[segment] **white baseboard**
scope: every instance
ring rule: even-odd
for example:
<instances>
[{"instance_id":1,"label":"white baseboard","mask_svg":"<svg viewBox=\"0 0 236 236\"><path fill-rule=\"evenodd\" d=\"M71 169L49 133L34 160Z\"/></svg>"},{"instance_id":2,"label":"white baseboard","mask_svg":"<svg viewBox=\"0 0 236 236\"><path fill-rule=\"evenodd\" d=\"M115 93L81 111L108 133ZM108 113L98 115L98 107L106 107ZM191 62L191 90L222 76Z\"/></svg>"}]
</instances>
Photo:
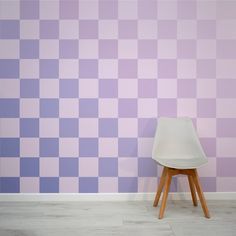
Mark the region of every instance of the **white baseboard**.
<instances>
[{"instance_id":1,"label":"white baseboard","mask_svg":"<svg viewBox=\"0 0 236 236\"><path fill-rule=\"evenodd\" d=\"M86 194L78 193L73 193L45 194L40 193L36 194L32 193L20 193L18 194L0 194L0 202L15 201L19 202L26 201L32 201L30 202L39 201L153 201L154 197L155 197L155 193L90 193ZM204 195L207 200L236 200L236 192L205 192ZM179 192L177 193L169 193L169 200L191 200L191 195L187 192Z\"/></svg>"}]
</instances>

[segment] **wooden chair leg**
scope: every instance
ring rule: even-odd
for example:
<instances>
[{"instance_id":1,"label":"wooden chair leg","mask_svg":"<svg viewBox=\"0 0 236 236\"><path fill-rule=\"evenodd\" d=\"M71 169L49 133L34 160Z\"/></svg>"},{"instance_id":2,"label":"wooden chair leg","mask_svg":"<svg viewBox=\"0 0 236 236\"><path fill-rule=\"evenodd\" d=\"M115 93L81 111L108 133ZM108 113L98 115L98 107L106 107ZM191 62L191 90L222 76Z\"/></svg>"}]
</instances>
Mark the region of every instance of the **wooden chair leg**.
<instances>
[{"instance_id":1,"label":"wooden chair leg","mask_svg":"<svg viewBox=\"0 0 236 236\"><path fill-rule=\"evenodd\" d=\"M153 205L155 207L157 207L161 194L165 181L167 171L167 167L164 167L162 172L162 176L161 176L157 191Z\"/></svg>"},{"instance_id":2,"label":"wooden chair leg","mask_svg":"<svg viewBox=\"0 0 236 236\"><path fill-rule=\"evenodd\" d=\"M164 215L165 207L166 209L166 204L168 196L168 194L171 182L172 176L169 170L167 169L166 177L165 186L162 199L159 215L159 219L162 219Z\"/></svg>"},{"instance_id":3,"label":"wooden chair leg","mask_svg":"<svg viewBox=\"0 0 236 236\"><path fill-rule=\"evenodd\" d=\"M210 215L206 202L201 186L198 175L196 168L195 170L194 168L193 173L193 177L192 175L194 183L199 197L203 211L206 218L210 218Z\"/></svg>"},{"instance_id":4,"label":"wooden chair leg","mask_svg":"<svg viewBox=\"0 0 236 236\"><path fill-rule=\"evenodd\" d=\"M198 205L197 200L197 198L194 185L192 176L188 175L188 180L191 193L193 204L195 206L197 206Z\"/></svg>"}]
</instances>

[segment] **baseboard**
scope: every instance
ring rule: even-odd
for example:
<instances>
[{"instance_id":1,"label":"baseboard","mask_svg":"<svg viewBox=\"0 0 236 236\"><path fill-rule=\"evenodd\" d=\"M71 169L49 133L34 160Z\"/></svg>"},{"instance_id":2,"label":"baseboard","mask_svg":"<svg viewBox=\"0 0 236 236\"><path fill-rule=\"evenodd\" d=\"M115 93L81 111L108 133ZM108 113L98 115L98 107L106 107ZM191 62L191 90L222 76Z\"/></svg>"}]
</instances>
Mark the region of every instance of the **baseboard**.
<instances>
[{"instance_id":1,"label":"baseboard","mask_svg":"<svg viewBox=\"0 0 236 236\"><path fill-rule=\"evenodd\" d=\"M57 194L51 193L45 194L23 193L17 194L0 194L0 202L15 201L33 201L31 202L38 201L151 201L155 198L155 193L87 193L89 194L83 193L61 193ZM204 195L207 200L236 200L236 192L205 192ZM169 193L169 200L191 200L191 195L187 192L179 192L177 193Z\"/></svg>"}]
</instances>

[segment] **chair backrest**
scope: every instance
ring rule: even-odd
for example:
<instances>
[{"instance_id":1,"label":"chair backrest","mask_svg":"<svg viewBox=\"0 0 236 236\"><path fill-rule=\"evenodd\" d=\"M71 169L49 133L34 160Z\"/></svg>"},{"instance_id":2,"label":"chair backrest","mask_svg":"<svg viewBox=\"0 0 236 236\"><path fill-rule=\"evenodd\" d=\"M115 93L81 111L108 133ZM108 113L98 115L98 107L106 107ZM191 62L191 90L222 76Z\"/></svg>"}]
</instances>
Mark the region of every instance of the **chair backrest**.
<instances>
[{"instance_id":1,"label":"chair backrest","mask_svg":"<svg viewBox=\"0 0 236 236\"><path fill-rule=\"evenodd\" d=\"M191 118L159 118L155 136L152 154L152 158L158 161L160 159L185 159L202 158L207 159L202 148L195 129L192 122Z\"/></svg>"}]
</instances>

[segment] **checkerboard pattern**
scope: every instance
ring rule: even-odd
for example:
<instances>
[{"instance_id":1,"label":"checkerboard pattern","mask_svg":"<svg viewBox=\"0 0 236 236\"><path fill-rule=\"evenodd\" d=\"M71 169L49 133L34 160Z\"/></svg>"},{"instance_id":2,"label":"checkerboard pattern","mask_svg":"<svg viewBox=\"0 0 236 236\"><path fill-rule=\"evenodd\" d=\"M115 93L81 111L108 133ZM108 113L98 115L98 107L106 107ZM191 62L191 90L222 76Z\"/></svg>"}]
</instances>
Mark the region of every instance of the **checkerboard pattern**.
<instances>
[{"instance_id":1,"label":"checkerboard pattern","mask_svg":"<svg viewBox=\"0 0 236 236\"><path fill-rule=\"evenodd\" d=\"M152 192L156 190L157 181L162 169L151 159L152 142L159 116L188 116L192 118L209 161L207 165L199 169L204 191L236 191L236 16L236 1L190 0L67 0L0 0L0 193L34 192L41 193L74 192L86 193L107 192ZM174 179L171 191L184 191L188 189L185 178Z\"/></svg>"}]
</instances>

